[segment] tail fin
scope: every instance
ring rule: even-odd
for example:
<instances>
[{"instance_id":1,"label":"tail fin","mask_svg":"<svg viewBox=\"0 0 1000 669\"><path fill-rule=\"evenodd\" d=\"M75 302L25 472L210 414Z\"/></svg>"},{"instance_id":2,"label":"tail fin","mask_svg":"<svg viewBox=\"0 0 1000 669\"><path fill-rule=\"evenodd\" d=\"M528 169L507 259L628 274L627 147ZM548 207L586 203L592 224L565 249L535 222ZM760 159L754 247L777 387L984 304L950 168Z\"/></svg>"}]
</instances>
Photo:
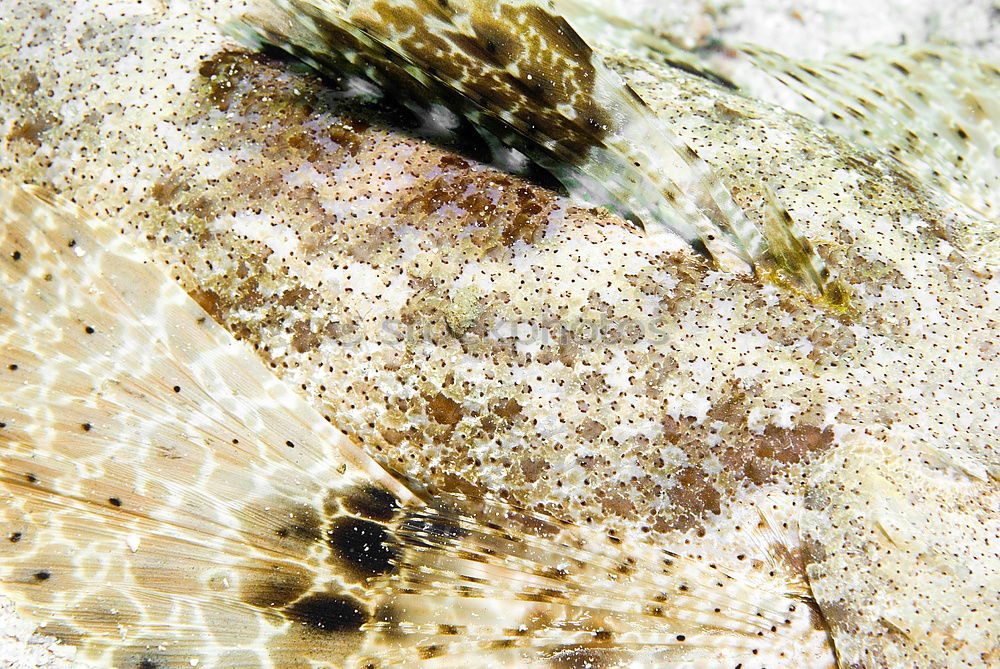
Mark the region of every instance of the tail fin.
<instances>
[{"instance_id":1,"label":"tail fin","mask_svg":"<svg viewBox=\"0 0 1000 669\"><path fill-rule=\"evenodd\" d=\"M0 181L0 569L0 592L14 598L21 612L47 622L47 631L80 648L80 657L94 665L133 669L424 666L457 667L718 666L722 662L749 667L775 666L791 654L807 666L832 667L830 648L799 585L730 574L674 552L568 524L492 501L444 498L423 502L271 375L251 351L233 339L115 229L39 192Z\"/></svg>"}]
</instances>

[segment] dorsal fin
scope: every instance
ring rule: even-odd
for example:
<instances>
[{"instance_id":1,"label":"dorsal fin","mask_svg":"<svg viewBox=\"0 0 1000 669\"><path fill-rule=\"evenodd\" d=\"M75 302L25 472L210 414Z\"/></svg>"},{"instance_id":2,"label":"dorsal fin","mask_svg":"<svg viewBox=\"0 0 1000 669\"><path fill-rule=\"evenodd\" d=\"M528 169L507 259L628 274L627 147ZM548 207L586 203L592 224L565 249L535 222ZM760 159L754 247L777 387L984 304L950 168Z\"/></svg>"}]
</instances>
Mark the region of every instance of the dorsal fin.
<instances>
[{"instance_id":1,"label":"dorsal fin","mask_svg":"<svg viewBox=\"0 0 1000 669\"><path fill-rule=\"evenodd\" d=\"M616 74L609 70L564 18L545 3L523 0L488 2L481 0L357 0L275 0L272 9L245 17L234 29L244 41L281 47L330 74L359 74L412 103L442 103L485 127L553 172L570 190L591 203L604 205L643 226L649 235L676 234L726 268L745 271L766 253L766 241L759 225L748 218L732 198L721 178L670 130Z\"/></svg>"},{"instance_id":2,"label":"dorsal fin","mask_svg":"<svg viewBox=\"0 0 1000 669\"><path fill-rule=\"evenodd\" d=\"M798 62L761 47L744 44L741 49L758 66L800 94L809 103L826 114L829 127L891 161L918 180L950 195L990 222L1000 219L1000 68L978 61L958 49L933 45L881 47L834 56L822 61Z\"/></svg>"}]
</instances>

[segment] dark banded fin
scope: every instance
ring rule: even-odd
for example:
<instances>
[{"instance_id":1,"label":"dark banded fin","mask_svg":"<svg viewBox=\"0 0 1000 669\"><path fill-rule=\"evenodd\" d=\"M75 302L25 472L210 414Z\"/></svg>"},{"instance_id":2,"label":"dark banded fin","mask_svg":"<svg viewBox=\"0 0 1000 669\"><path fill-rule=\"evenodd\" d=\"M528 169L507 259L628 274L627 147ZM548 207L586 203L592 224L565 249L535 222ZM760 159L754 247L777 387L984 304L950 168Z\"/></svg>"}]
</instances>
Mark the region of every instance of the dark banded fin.
<instances>
[{"instance_id":1,"label":"dark banded fin","mask_svg":"<svg viewBox=\"0 0 1000 669\"><path fill-rule=\"evenodd\" d=\"M569 191L588 203L603 205L644 227L648 235L678 235L695 249L703 250L728 270L747 271L766 254L766 240L759 224L749 219L734 201L720 177L672 132L618 76L609 70L567 21L546 3L518 0L486 3L469 0L367 0L356 2L321 0L275 0L272 4L231 26L246 43L281 47L325 73L361 75L402 100L425 108L439 103L487 129L552 172Z\"/></svg>"}]
</instances>

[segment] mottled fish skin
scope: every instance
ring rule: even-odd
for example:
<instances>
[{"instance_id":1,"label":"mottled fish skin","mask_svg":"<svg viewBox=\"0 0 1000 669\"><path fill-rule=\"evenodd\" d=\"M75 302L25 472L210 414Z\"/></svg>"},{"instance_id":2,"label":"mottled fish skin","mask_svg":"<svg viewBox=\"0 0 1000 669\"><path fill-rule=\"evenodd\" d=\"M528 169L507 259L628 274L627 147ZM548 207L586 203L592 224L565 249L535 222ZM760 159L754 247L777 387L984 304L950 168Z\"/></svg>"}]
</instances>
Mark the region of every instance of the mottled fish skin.
<instances>
[{"instance_id":1,"label":"mottled fish skin","mask_svg":"<svg viewBox=\"0 0 1000 669\"><path fill-rule=\"evenodd\" d=\"M683 247L653 252L628 225L394 131L392 109L349 101L317 80L222 41L213 25L177 5L90 3L8 2L2 8L0 78L0 171L15 180L43 184L105 220L117 220L125 235L148 250L213 317L250 344L277 375L405 480L439 492L491 493L549 513L641 552L645 541L770 593L794 593L812 611L807 575L845 657L868 657L872 666L989 664L997 646L995 599L988 579L998 572L992 498L997 476L998 401L995 333L1000 317L996 262L969 240L996 241L994 229L918 181L806 120L628 54L602 54L656 112L728 181L739 206L752 212L767 181L821 255L837 268L853 294L850 313L836 314L782 285L720 273ZM780 654L769 666L805 666L812 651L784 640L761 635L757 652ZM851 469L873 459L884 463L870 490ZM928 529L924 548L905 535L915 519ZM223 20L241 8L208 3L209 18ZM563 666L593 662L593 655L564 656ZM826 643L826 624L816 617L816 632ZM119 506L101 507L121 524ZM860 544L873 552L852 562ZM911 607L927 595L932 607Z\"/></svg>"},{"instance_id":2,"label":"mottled fish skin","mask_svg":"<svg viewBox=\"0 0 1000 669\"><path fill-rule=\"evenodd\" d=\"M796 235L792 219L771 195L759 207L765 220L752 221L734 201L720 176L674 134L618 76L609 70L568 22L550 5L529 1L456 0L358 1L278 0L274 12L261 11L262 19L252 14L237 25L237 34L290 51L328 74L358 73L381 86L389 95L428 106L438 100L532 157L585 201L602 204L644 226L654 245L665 231L675 233L730 271L762 270L775 264L806 288L842 307L845 298L822 258Z\"/></svg>"}]
</instances>

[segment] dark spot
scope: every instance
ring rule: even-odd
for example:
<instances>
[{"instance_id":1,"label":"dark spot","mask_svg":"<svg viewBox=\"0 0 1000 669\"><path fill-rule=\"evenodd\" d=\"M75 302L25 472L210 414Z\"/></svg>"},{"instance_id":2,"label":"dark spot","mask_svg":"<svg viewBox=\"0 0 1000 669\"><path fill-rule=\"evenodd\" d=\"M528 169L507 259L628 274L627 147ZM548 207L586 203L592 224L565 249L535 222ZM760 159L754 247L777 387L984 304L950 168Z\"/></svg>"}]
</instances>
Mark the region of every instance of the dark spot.
<instances>
[{"instance_id":1,"label":"dark spot","mask_svg":"<svg viewBox=\"0 0 1000 669\"><path fill-rule=\"evenodd\" d=\"M119 498L115 497L111 497L107 499L110 505L117 507L121 507L122 506L122 502Z\"/></svg>"},{"instance_id":2,"label":"dark spot","mask_svg":"<svg viewBox=\"0 0 1000 669\"><path fill-rule=\"evenodd\" d=\"M158 665L152 660L148 658L144 658L137 664L137 669L158 669Z\"/></svg>"},{"instance_id":3,"label":"dark spot","mask_svg":"<svg viewBox=\"0 0 1000 669\"><path fill-rule=\"evenodd\" d=\"M285 443L286 446L290 448L294 448L294 444L292 441L288 440Z\"/></svg>"},{"instance_id":4,"label":"dark spot","mask_svg":"<svg viewBox=\"0 0 1000 669\"><path fill-rule=\"evenodd\" d=\"M88 325L84 329L87 334L94 334L95 330L94 328Z\"/></svg>"},{"instance_id":5,"label":"dark spot","mask_svg":"<svg viewBox=\"0 0 1000 669\"><path fill-rule=\"evenodd\" d=\"M15 371L18 369L18 365L16 364L10 364L7 368L11 371Z\"/></svg>"},{"instance_id":6,"label":"dark spot","mask_svg":"<svg viewBox=\"0 0 1000 669\"><path fill-rule=\"evenodd\" d=\"M434 644L417 648L420 659L428 660L443 655L444 650L440 645Z\"/></svg>"},{"instance_id":7,"label":"dark spot","mask_svg":"<svg viewBox=\"0 0 1000 669\"><path fill-rule=\"evenodd\" d=\"M350 597L342 595L315 594L299 601L286 609L286 614L291 620L305 624L315 629L330 633L345 632L356 632L368 620L368 616L360 603Z\"/></svg>"},{"instance_id":8,"label":"dark spot","mask_svg":"<svg viewBox=\"0 0 1000 669\"><path fill-rule=\"evenodd\" d=\"M48 580L51 576L51 572L43 570L37 572L33 575L36 581L42 582Z\"/></svg>"},{"instance_id":9,"label":"dark spot","mask_svg":"<svg viewBox=\"0 0 1000 669\"><path fill-rule=\"evenodd\" d=\"M173 390L175 393L179 393L181 389L180 386L175 385L174 387L173 385Z\"/></svg>"},{"instance_id":10,"label":"dark spot","mask_svg":"<svg viewBox=\"0 0 1000 669\"><path fill-rule=\"evenodd\" d=\"M70 249L71 248L75 247L77 243L75 239L71 240L67 243L67 245Z\"/></svg>"},{"instance_id":11,"label":"dark spot","mask_svg":"<svg viewBox=\"0 0 1000 669\"><path fill-rule=\"evenodd\" d=\"M343 506L350 512L371 520L388 521L393 517L398 507L398 501L394 495L374 485L367 485L348 492L342 499Z\"/></svg>"},{"instance_id":12,"label":"dark spot","mask_svg":"<svg viewBox=\"0 0 1000 669\"><path fill-rule=\"evenodd\" d=\"M89 431L92 429L92 425L89 423L85 423L81 425L81 426L84 431Z\"/></svg>"},{"instance_id":13,"label":"dark spot","mask_svg":"<svg viewBox=\"0 0 1000 669\"><path fill-rule=\"evenodd\" d=\"M328 543L332 550L335 558L356 570L356 576L367 577L390 572L393 568L392 562L398 556L398 550L390 544L391 538L384 526L369 521L352 518L343 518L336 521L327 532Z\"/></svg>"},{"instance_id":14,"label":"dark spot","mask_svg":"<svg viewBox=\"0 0 1000 669\"><path fill-rule=\"evenodd\" d=\"M27 473L26 475L25 473L25 480L30 483L37 483L38 479L35 475L31 473Z\"/></svg>"},{"instance_id":15,"label":"dark spot","mask_svg":"<svg viewBox=\"0 0 1000 669\"><path fill-rule=\"evenodd\" d=\"M703 240L699 239L695 239L690 242L691 247L694 252L707 258L713 258L708 248Z\"/></svg>"},{"instance_id":16,"label":"dark spot","mask_svg":"<svg viewBox=\"0 0 1000 669\"><path fill-rule=\"evenodd\" d=\"M311 543L321 538L321 522L318 512L312 507L304 505L276 515L278 519L288 519L275 529L275 534L282 539L289 538L307 543Z\"/></svg>"},{"instance_id":17,"label":"dark spot","mask_svg":"<svg viewBox=\"0 0 1000 669\"><path fill-rule=\"evenodd\" d=\"M287 563L276 562L269 565L266 570L256 570L264 573L260 578L255 576L247 580L241 587L241 600L250 605L264 609L286 606L300 597L310 589L313 583L313 579L308 571Z\"/></svg>"},{"instance_id":18,"label":"dark spot","mask_svg":"<svg viewBox=\"0 0 1000 669\"><path fill-rule=\"evenodd\" d=\"M449 624L440 624L438 627L438 634L442 635L451 636L455 636L459 634L460 630L457 626Z\"/></svg>"},{"instance_id":19,"label":"dark spot","mask_svg":"<svg viewBox=\"0 0 1000 669\"><path fill-rule=\"evenodd\" d=\"M14 532L8 535L8 540L12 543L16 543L20 541L22 537L22 532Z\"/></svg>"},{"instance_id":20,"label":"dark spot","mask_svg":"<svg viewBox=\"0 0 1000 669\"><path fill-rule=\"evenodd\" d=\"M676 636L676 640L679 642L684 642L686 638L685 635L681 634Z\"/></svg>"}]
</instances>

